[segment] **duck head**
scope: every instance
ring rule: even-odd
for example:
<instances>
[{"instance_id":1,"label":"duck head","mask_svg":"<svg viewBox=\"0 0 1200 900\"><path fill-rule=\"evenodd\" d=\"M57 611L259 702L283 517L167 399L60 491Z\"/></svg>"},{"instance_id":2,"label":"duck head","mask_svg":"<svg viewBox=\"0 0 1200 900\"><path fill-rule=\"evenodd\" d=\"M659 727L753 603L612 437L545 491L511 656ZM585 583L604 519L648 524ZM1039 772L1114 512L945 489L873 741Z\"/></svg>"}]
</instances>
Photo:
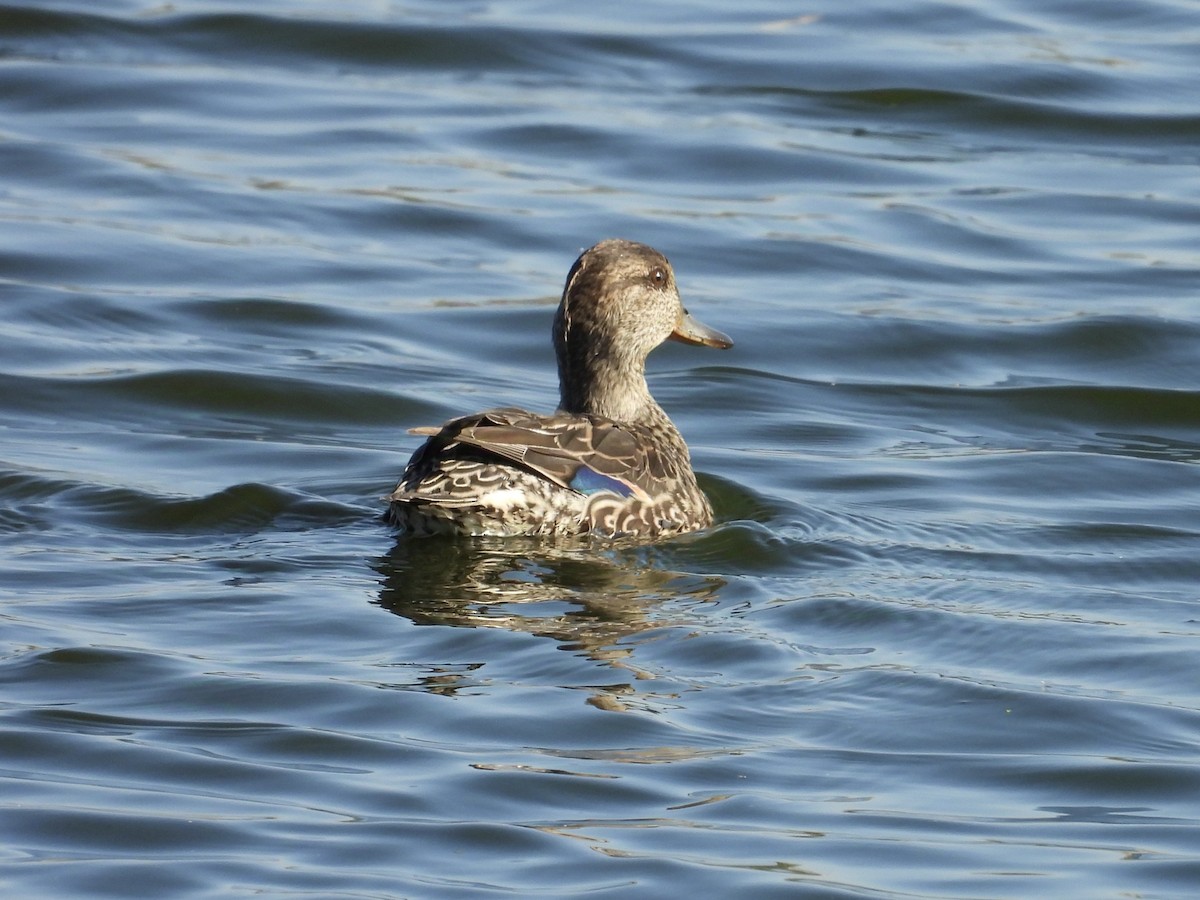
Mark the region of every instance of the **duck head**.
<instances>
[{"instance_id":1,"label":"duck head","mask_svg":"<svg viewBox=\"0 0 1200 900\"><path fill-rule=\"evenodd\" d=\"M651 351L668 339L690 344L725 349L733 346L730 337L695 320L682 304L671 265L663 255L645 244L614 239L601 242L582 253L570 269L554 324L554 341L560 376L561 410L574 413L592 413L620 420L637 420L639 408L658 408L649 395L644 376L645 359Z\"/></svg>"}]
</instances>

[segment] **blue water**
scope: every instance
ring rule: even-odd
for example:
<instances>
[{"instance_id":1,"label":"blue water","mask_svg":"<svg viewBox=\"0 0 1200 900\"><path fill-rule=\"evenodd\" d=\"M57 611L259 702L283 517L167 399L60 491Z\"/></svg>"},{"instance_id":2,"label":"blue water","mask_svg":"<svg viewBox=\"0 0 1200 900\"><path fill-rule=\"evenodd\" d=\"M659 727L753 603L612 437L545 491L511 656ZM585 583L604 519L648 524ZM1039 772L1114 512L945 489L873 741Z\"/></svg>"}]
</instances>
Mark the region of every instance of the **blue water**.
<instances>
[{"instance_id":1,"label":"blue water","mask_svg":"<svg viewBox=\"0 0 1200 900\"><path fill-rule=\"evenodd\" d=\"M30 0L0 5L0 885L9 897L434 897L1193 898L1200 883L1200 303L1200 6L1187 2L664 3L435 2ZM648 242L669 255L691 312L737 341L726 353L671 344L651 357L651 388L684 433L719 520L712 530L654 545L583 551L531 541L405 539L379 518L422 426L499 404L549 410L557 398L549 325L568 268L580 249L610 235Z\"/></svg>"}]
</instances>

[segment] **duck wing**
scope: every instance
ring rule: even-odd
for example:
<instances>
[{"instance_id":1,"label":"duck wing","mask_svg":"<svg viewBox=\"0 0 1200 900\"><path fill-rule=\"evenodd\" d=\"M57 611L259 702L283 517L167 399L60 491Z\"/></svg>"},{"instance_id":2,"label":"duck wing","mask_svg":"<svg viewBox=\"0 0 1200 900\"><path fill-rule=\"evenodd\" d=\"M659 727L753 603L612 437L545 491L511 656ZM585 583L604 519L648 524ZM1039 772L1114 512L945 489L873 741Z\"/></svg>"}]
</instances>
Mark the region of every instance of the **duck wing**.
<instances>
[{"instance_id":1,"label":"duck wing","mask_svg":"<svg viewBox=\"0 0 1200 900\"><path fill-rule=\"evenodd\" d=\"M565 489L586 495L606 491L625 497L649 498L645 485L662 477L662 465L654 445L628 427L598 416L557 414L539 415L515 408L501 408L452 420L440 428L414 429L414 433L431 435L430 440L414 455L409 468L416 473L436 462L437 458L458 456L458 447L467 447L525 469Z\"/></svg>"}]
</instances>

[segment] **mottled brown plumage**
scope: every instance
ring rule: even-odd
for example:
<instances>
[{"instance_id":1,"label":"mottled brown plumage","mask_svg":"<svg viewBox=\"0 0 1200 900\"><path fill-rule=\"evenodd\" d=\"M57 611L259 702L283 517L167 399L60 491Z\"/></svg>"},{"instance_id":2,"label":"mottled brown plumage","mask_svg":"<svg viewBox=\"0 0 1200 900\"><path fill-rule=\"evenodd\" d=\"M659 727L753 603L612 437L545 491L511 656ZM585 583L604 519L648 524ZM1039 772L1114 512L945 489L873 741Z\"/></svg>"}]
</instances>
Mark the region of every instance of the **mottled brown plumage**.
<instances>
[{"instance_id":1,"label":"mottled brown plumage","mask_svg":"<svg viewBox=\"0 0 1200 900\"><path fill-rule=\"evenodd\" d=\"M646 356L667 338L719 348L732 346L730 338L695 321L683 308L670 265L662 255L644 244L609 239L582 253L569 272L553 330L560 380L560 404L555 414L541 415L506 407L452 420L439 428L414 429L430 438L414 453L395 492L389 496L389 519L415 533L600 535L652 537L697 529L712 524L711 506L697 484L684 439L648 391L644 370Z\"/></svg>"}]
</instances>

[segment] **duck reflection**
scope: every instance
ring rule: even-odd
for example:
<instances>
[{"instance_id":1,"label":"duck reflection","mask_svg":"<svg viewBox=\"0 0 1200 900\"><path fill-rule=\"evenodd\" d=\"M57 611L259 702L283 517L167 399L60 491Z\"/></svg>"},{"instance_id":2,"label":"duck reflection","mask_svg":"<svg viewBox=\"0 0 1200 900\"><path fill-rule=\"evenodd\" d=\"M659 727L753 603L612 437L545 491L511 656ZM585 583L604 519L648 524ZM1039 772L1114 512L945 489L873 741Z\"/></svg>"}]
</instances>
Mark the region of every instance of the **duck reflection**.
<instances>
[{"instance_id":1,"label":"duck reflection","mask_svg":"<svg viewBox=\"0 0 1200 900\"><path fill-rule=\"evenodd\" d=\"M654 547L596 548L584 542L549 544L543 539L496 538L448 539L411 539L402 535L389 553L374 563L383 580L378 602L384 608L419 625L504 628L557 640L562 648L640 675L627 660L633 649L619 644L623 639L643 631L685 621L685 611L696 604L715 601L725 579L678 572L656 566ZM620 695L633 692L629 684L600 687L588 702L606 708L621 709Z\"/></svg>"}]
</instances>

